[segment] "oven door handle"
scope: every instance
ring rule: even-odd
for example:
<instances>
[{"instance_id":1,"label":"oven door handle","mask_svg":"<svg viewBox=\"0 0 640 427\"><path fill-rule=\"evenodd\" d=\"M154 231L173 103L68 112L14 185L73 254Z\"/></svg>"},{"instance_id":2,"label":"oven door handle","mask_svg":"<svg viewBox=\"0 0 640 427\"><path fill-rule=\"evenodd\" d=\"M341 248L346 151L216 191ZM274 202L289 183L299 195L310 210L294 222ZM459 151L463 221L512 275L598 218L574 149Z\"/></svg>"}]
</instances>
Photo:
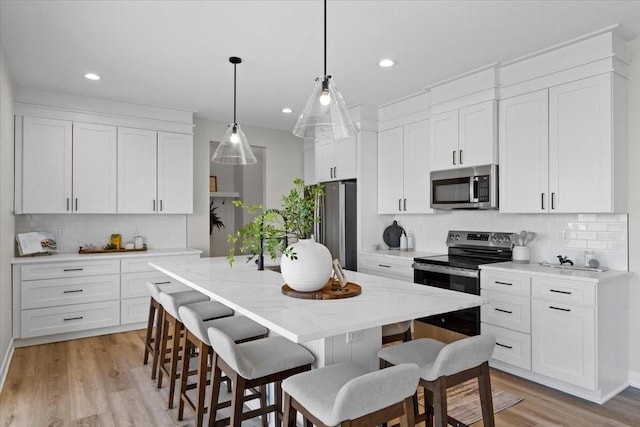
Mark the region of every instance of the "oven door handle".
<instances>
[{"instance_id":1,"label":"oven door handle","mask_svg":"<svg viewBox=\"0 0 640 427\"><path fill-rule=\"evenodd\" d=\"M416 270L438 273L444 274L448 274L454 276L466 277L473 278L479 278L479 270L468 269L457 267L446 266L423 263L413 263L412 267Z\"/></svg>"}]
</instances>

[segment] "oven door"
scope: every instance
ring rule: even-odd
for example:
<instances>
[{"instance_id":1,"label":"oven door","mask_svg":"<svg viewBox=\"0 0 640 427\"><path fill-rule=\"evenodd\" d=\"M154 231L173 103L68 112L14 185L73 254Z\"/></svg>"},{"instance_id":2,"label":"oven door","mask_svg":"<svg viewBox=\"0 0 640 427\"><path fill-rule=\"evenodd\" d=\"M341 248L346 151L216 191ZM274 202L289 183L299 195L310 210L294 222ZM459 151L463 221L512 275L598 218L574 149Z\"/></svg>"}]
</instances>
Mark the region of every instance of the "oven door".
<instances>
[{"instance_id":1,"label":"oven door","mask_svg":"<svg viewBox=\"0 0 640 427\"><path fill-rule=\"evenodd\" d=\"M414 263L414 282L420 284L430 286L478 295L480 294L480 287L479 270L461 268L429 264ZM417 320L436 326L463 334L469 336L480 335L480 307L473 307L473 308L422 318Z\"/></svg>"}]
</instances>

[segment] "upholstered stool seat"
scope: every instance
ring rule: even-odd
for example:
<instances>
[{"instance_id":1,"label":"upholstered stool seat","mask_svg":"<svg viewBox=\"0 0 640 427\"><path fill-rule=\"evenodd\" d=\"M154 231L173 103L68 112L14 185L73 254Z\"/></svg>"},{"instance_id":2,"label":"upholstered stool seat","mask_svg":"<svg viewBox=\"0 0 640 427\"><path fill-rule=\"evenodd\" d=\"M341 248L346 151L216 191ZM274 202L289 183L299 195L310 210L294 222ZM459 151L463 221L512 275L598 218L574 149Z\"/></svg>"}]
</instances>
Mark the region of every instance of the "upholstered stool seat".
<instances>
[{"instance_id":1,"label":"upholstered stool seat","mask_svg":"<svg viewBox=\"0 0 640 427\"><path fill-rule=\"evenodd\" d=\"M216 413L219 406L217 400L220 387L220 379L223 371L231 380L233 387L232 394L230 424L234 427L240 427L242 420L260 416L265 417L270 412L276 411L276 425L278 416L282 416L282 396L281 381L292 375L310 370L315 358L307 349L282 337L272 337L236 344L231 337L215 327L208 327L208 334L212 348L214 348L212 366L212 393L210 421L209 426L216 424ZM258 409L243 413L244 393L246 389L263 386L270 383L275 383L275 403L268 406L263 405Z\"/></svg>"},{"instance_id":2,"label":"upholstered stool seat","mask_svg":"<svg viewBox=\"0 0 640 427\"><path fill-rule=\"evenodd\" d=\"M146 284L151 297L150 300L144 352L143 363L147 365L149 354L152 356L152 371L151 378L156 380L158 365L159 346L162 334L161 333L162 317L165 311L159 301L162 283L148 282ZM210 300L207 296L195 290L187 290L170 293L179 299L194 302ZM155 327L155 335L154 332L154 325Z\"/></svg>"},{"instance_id":3,"label":"upholstered stool seat","mask_svg":"<svg viewBox=\"0 0 640 427\"><path fill-rule=\"evenodd\" d=\"M234 314L233 310L218 302L209 300L189 303L190 299L182 294L178 295L161 292L160 294L159 301L163 307L164 311L162 326L162 336L160 348L160 353L163 357L160 358L157 388L162 387L163 374L167 376L169 380L169 388L168 409L173 408L173 403L175 391L175 380L180 377L178 371L178 359L185 356L180 353L184 351L183 339L180 337L184 328L179 312L180 306L188 306L203 320L226 317ZM169 336L173 336L169 359L165 360L164 356L167 350ZM169 367L165 366L167 361L169 362Z\"/></svg>"},{"instance_id":4,"label":"upholstered stool seat","mask_svg":"<svg viewBox=\"0 0 640 427\"><path fill-rule=\"evenodd\" d=\"M204 415L208 410L205 406L205 395L207 380L207 374L209 370L209 357L213 352L207 331L208 327L214 327L222 331L237 343L265 337L268 335L268 329L244 316L235 316L203 321L201 315L194 308L195 304L179 307L179 314L185 329L185 347L181 380L178 420L183 420L185 403L195 412L196 426L202 426ZM189 371L189 366L191 355L197 349L197 370L193 372ZM196 388L196 397L195 402L187 395L187 391ZM188 385L188 377L192 374L196 374L196 382L192 385ZM258 396L266 403L266 390L262 390Z\"/></svg>"},{"instance_id":5,"label":"upholstered stool seat","mask_svg":"<svg viewBox=\"0 0 640 427\"><path fill-rule=\"evenodd\" d=\"M411 329L412 321L410 320L408 321L398 322L382 326L382 343L384 344L395 341L401 341L405 342L411 340Z\"/></svg>"},{"instance_id":6,"label":"upholstered stool seat","mask_svg":"<svg viewBox=\"0 0 640 427\"><path fill-rule=\"evenodd\" d=\"M490 375L488 361L492 354L495 344L495 338L491 335L480 335L467 338L447 344L431 339L419 339L381 349L378 354L379 358L392 365L397 365L403 363L414 363L420 366L421 374L420 385L425 389L425 413L416 415L416 422L429 421L429 417L433 415L435 419L434 425L446 427L448 422L446 389L452 386L473 378L478 378L481 407L485 426L495 426L491 392ZM458 422L452 419L452 423Z\"/></svg>"},{"instance_id":7,"label":"upholstered stool seat","mask_svg":"<svg viewBox=\"0 0 640 427\"><path fill-rule=\"evenodd\" d=\"M295 426L296 411L301 412L307 419L320 426L333 426L349 422L356 425L376 425L400 417L402 426L413 425L414 410L412 397L415 392L420 375L420 368L414 364L403 364L379 371L369 372L355 364L349 362L331 365L292 376L283 381L282 386L285 396L284 426Z\"/></svg>"}]
</instances>

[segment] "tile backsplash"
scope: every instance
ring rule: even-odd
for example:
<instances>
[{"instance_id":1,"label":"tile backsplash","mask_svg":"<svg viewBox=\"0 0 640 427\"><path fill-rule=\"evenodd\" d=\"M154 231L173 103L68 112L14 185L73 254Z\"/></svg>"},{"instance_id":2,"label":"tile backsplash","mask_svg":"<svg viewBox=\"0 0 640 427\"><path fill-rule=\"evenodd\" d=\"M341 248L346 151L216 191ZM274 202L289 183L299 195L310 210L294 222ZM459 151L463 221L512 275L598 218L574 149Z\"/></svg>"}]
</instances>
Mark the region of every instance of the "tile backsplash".
<instances>
[{"instance_id":1,"label":"tile backsplash","mask_svg":"<svg viewBox=\"0 0 640 427\"><path fill-rule=\"evenodd\" d=\"M143 236L145 242L149 248L182 248L187 246L186 231L186 215L89 215L85 214L57 215L32 215L16 215L15 227L17 233L21 233L33 231L45 231L53 233L57 238L58 252L63 253L70 253L77 252L80 246L90 243L98 247L109 243L110 235L116 233L121 234L123 244L133 240L134 235L138 233Z\"/></svg>"},{"instance_id":2,"label":"tile backsplash","mask_svg":"<svg viewBox=\"0 0 640 427\"><path fill-rule=\"evenodd\" d=\"M447 250L445 243L448 230L469 230L506 232L535 231L538 237L529 244L531 254L531 263L544 261L557 262L556 256L560 254L568 257L578 265L583 265L585 250L593 251L595 258L599 260L601 265L618 270L628 270L628 214L505 214L494 211L437 211L432 215L410 215L389 217L389 224L395 219L408 232L414 232L416 250L443 253ZM383 246L381 229L379 243Z\"/></svg>"}]
</instances>

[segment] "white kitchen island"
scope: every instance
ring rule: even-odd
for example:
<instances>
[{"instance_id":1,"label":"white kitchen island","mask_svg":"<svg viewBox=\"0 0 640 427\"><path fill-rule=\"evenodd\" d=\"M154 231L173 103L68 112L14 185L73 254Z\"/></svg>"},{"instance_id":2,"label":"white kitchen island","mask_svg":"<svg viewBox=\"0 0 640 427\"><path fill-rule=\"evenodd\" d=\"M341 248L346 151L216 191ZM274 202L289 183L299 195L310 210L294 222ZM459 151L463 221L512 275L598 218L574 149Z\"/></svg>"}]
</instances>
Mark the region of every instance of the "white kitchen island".
<instances>
[{"instance_id":1,"label":"white kitchen island","mask_svg":"<svg viewBox=\"0 0 640 427\"><path fill-rule=\"evenodd\" d=\"M345 272L349 281L362 286L362 294L355 297L333 300L311 300L294 298L282 294L281 289L284 282L280 273L268 270L258 272L254 263L246 264L244 257L238 257L232 268L224 257L213 257L175 263L151 262L152 267L230 307L238 314L246 316L270 329L272 333L280 335L305 346L315 355L317 367L344 361L353 361L372 370L378 369L379 363L377 353L381 346L381 325L454 311L481 305L488 301L483 297L349 271Z\"/></svg>"}]
</instances>

